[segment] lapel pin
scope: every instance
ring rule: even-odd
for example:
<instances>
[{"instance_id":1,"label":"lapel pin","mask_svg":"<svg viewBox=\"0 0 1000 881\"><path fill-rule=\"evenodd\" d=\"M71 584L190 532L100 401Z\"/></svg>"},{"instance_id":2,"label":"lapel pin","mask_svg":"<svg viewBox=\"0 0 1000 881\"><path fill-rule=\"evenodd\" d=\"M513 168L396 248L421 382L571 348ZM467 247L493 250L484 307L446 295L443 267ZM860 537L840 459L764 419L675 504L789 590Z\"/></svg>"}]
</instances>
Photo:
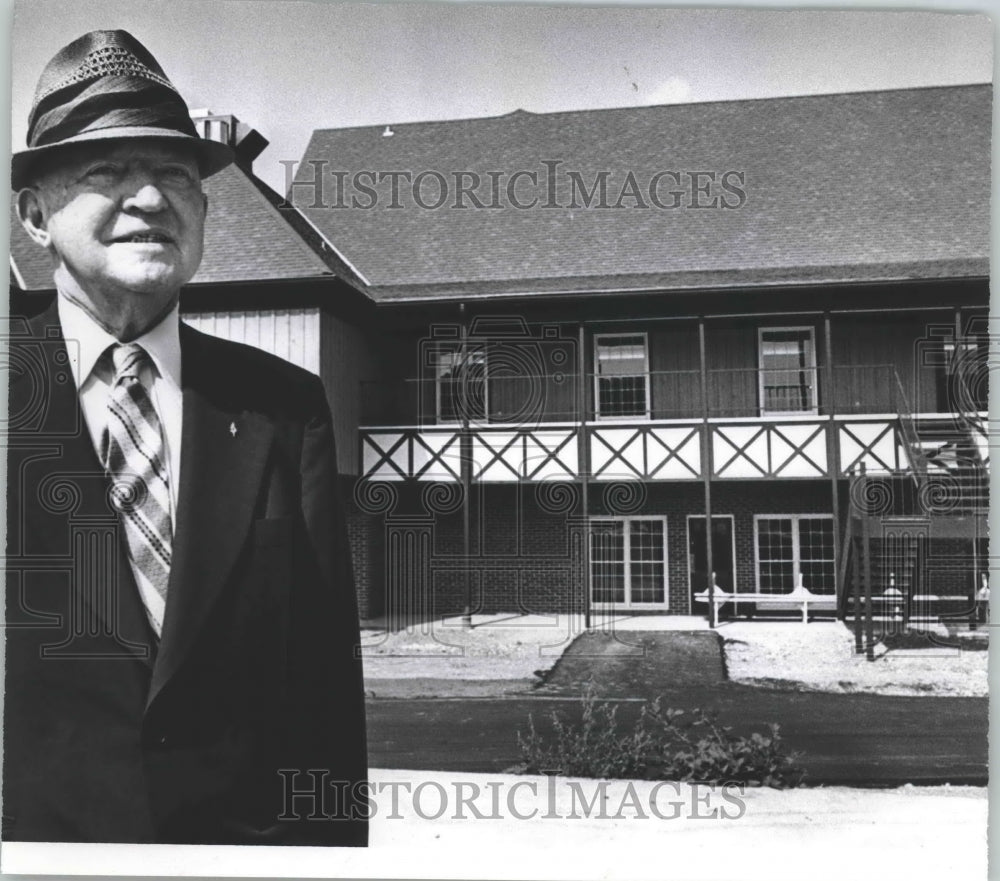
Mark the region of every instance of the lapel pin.
<instances>
[{"instance_id":1,"label":"lapel pin","mask_svg":"<svg viewBox=\"0 0 1000 881\"><path fill-rule=\"evenodd\" d=\"M231 435L235 438L238 432L235 422L232 422L229 429Z\"/></svg>"}]
</instances>

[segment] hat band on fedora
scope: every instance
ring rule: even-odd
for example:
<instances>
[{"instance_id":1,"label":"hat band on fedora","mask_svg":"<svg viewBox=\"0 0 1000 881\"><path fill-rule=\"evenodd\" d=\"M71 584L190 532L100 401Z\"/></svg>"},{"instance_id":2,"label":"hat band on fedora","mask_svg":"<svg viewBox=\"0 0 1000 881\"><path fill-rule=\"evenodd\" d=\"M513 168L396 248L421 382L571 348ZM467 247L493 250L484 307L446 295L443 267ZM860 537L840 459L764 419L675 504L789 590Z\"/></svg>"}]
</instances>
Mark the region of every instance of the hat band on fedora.
<instances>
[{"instance_id":1,"label":"hat band on fedora","mask_svg":"<svg viewBox=\"0 0 1000 881\"><path fill-rule=\"evenodd\" d=\"M35 104L42 102L48 95L77 83L106 77L123 76L144 78L174 90L173 86L167 78L158 74L137 58L132 51L120 46L106 46L90 52L79 67L73 70L61 80L53 83L35 95Z\"/></svg>"},{"instance_id":2,"label":"hat band on fedora","mask_svg":"<svg viewBox=\"0 0 1000 881\"><path fill-rule=\"evenodd\" d=\"M38 115L28 140L29 147L49 146L80 133L107 128L127 126L158 127L197 137L196 131L185 106L175 91L153 84L149 81L117 77L113 83L93 84L67 102L63 102Z\"/></svg>"}]
</instances>

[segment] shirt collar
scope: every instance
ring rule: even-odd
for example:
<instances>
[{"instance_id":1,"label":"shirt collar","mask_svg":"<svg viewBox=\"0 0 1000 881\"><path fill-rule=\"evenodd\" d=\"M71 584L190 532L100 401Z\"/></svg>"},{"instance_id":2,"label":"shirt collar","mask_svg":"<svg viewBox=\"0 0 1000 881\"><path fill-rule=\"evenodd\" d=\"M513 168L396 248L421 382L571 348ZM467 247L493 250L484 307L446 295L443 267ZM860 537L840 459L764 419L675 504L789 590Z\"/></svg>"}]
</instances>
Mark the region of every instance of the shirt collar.
<instances>
[{"instance_id":1,"label":"shirt collar","mask_svg":"<svg viewBox=\"0 0 1000 881\"><path fill-rule=\"evenodd\" d=\"M81 388L90 376L103 352L118 341L95 321L83 308L62 294L57 294L57 309L64 339L66 340L70 366L77 389ZM181 355L179 333L179 305L175 305L173 309L154 327L133 341L143 347L150 356L160 376L179 389L181 376Z\"/></svg>"}]
</instances>

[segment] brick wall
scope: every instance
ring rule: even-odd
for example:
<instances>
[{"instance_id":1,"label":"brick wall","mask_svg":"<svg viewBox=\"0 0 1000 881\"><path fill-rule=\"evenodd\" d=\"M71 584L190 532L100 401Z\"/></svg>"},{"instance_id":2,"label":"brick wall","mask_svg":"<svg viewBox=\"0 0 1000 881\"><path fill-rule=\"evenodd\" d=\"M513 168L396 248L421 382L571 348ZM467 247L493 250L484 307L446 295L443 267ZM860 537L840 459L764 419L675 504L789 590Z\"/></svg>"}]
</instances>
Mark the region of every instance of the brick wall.
<instances>
[{"instance_id":1,"label":"brick wall","mask_svg":"<svg viewBox=\"0 0 1000 881\"><path fill-rule=\"evenodd\" d=\"M976 581L975 557L971 539L951 538L932 538L927 546L925 584L921 587L927 592L941 596L948 595L969 596ZM977 570L982 571L988 568L988 563L983 559L985 548L980 548L980 557Z\"/></svg>"},{"instance_id":2,"label":"brick wall","mask_svg":"<svg viewBox=\"0 0 1000 881\"><path fill-rule=\"evenodd\" d=\"M435 516L433 526L433 566L434 594L439 610L459 612L465 608L467 579L472 584L472 612L510 611L524 613L559 611L583 611L583 525L578 512L578 490L566 484L559 488L530 485L487 484L474 487L470 520L470 557L465 558L462 508Z\"/></svg>"},{"instance_id":3,"label":"brick wall","mask_svg":"<svg viewBox=\"0 0 1000 881\"><path fill-rule=\"evenodd\" d=\"M384 531L381 521L372 515L354 510L347 513L347 525L358 604L359 615L362 620L372 618L384 613L383 592L380 588L384 580L384 556L383 541Z\"/></svg>"},{"instance_id":4,"label":"brick wall","mask_svg":"<svg viewBox=\"0 0 1000 881\"><path fill-rule=\"evenodd\" d=\"M970 598L977 580L976 572L981 572L988 568L986 549L981 541L978 562L974 554L972 539L931 537L923 540L923 568L917 566L918 553L916 540L905 542L882 539L876 536L871 539L873 589L878 594L888 587L893 578L898 589L921 595L949 596ZM911 583L915 576L921 578L918 584Z\"/></svg>"},{"instance_id":5,"label":"brick wall","mask_svg":"<svg viewBox=\"0 0 1000 881\"><path fill-rule=\"evenodd\" d=\"M459 486L397 485L392 508L380 515L353 510L349 520L362 617L379 614L389 608L406 606L410 614L435 616L462 613L466 603L466 583L470 583L473 613L502 611L523 612L582 611L586 572L584 568L584 526L580 517L580 488L564 484L487 484L474 487L470 520L470 559L464 557L463 518ZM701 483L640 484L591 484L588 506L591 516L635 515L667 516L668 610L681 615L691 612L688 570L688 515L703 515L704 493ZM755 583L753 514L829 513L832 509L828 481L730 481L713 484L713 515L734 515L737 584L749 587Z\"/></svg>"}]
</instances>

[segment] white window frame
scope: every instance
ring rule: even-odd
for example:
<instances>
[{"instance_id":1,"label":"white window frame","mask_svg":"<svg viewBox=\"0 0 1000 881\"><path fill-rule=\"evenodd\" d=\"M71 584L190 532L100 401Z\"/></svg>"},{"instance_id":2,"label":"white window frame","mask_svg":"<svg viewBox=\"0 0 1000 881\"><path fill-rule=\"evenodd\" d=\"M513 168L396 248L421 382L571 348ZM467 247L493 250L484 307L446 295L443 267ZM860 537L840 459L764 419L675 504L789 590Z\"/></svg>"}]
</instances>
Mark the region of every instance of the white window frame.
<instances>
[{"instance_id":1,"label":"white window frame","mask_svg":"<svg viewBox=\"0 0 1000 881\"><path fill-rule=\"evenodd\" d=\"M446 348L441 346L434 351L435 412L436 424L445 426L460 425L463 421L459 418L446 417L442 415L442 378L439 359L443 355L449 355L454 356L456 363L461 359L462 353L461 343L448 343ZM483 413L481 418L470 418L470 422L474 424L481 424L489 421L489 380L488 351L486 346L482 344L469 344L467 356L475 357L478 353L482 356L483 372Z\"/></svg>"},{"instance_id":2,"label":"white window frame","mask_svg":"<svg viewBox=\"0 0 1000 881\"><path fill-rule=\"evenodd\" d=\"M588 573L588 598L592 609L613 611L628 610L668 610L670 606L669 586L669 533L666 515L602 516L595 515L589 518L587 555ZM631 598L631 525L632 521L658 521L661 525L663 544L663 587L664 599L662 603L632 603ZM593 547L594 525L602 522L620 522L625 524L623 535L624 555L623 560L624 572L625 602L619 603L593 602Z\"/></svg>"},{"instance_id":3,"label":"white window frame","mask_svg":"<svg viewBox=\"0 0 1000 881\"><path fill-rule=\"evenodd\" d=\"M756 592L761 593L760 566L759 521L765 519L789 519L796 523L793 528L792 537L793 591L802 581L800 545L800 531L797 523L804 520L827 520L833 523L834 519L832 514L813 513L805 514L775 513L766 513L753 515L754 529L754 566L755 588ZM834 543L832 561L836 580L837 558L837 549ZM832 596L823 593L822 596Z\"/></svg>"},{"instance_id":4,"label":"white window frame","mask_svg":"<svg viewBox=\"0 0 1000 881\"><path fill-rule=\"evenodd\" d=\"M721 519L726 518L730 520L732 525L731 534L731 550L733 565L733 580L734 578L733 590L737 592L738 588L737 569L738 561L736 553L736 530L735 515L731 514L718 514L712 513L712 519ZM686 518L687 526L687 532L686 536L687 540L686 548L688 553L688 562L687 569L689 580L692 569L690 555L691 537L691 533L690 529L692 520L706 520L705 515L688 514Z\"/></svg>"},{"instance_id":5,"label":"white window frame","mask_svg":"<svg viewBox=\"0 0 1000 881\"><path fill-rule=\"evenodd\" d=\"M817 360L816 337L815 327L811 325L799 326L766 326L758 328L758 390L759 412L762 417L771 416L782 416L804 414L818 414L819 407L818 394L819 374ZM811 408L798 410L780 410L770 411L765 408L766 395L765 390L765 373L763 345L765 333L797 332L808 331L810 341L810 364L804 369L812 375L812 383L810 387Z\"/></svg>"},{"instance_id":6,"label":"white window frame","mask_svg":"<svg viewBox=\"0 0 1000 881\"><path fill-rule=\"evenodd\" d=\"M616 333L596 333L593 337L594 412L596 420L611 421L638 420L649 420L651 412L651 397L649 363L649 348L648 333L643 331ZM645 413L629 415L605 414L600 413L600 368L599 349L602 341L611 339L636 338L642 337L644 356L643 370L645 394Z\"/></svg>"}]
</instances>

